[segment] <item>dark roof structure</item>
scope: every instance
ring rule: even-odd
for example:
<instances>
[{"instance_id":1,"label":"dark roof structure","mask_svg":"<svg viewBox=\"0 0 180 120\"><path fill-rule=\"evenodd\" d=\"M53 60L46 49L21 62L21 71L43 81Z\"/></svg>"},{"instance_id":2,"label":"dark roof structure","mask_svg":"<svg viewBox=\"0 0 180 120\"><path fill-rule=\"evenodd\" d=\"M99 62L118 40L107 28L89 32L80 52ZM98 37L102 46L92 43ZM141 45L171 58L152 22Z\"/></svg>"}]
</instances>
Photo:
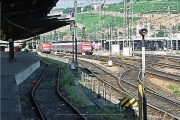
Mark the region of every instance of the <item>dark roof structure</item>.
<instances>
[{"instance_id":1,"label":"dark roof structure","mask_svg":"<svg viewBox=\"0 0 180 120\"><path fill-rule=\"evenodd\" d=\"M61 17L61 19L58 19L57 16L47 16L47 14L49 14L51 9L55 6L58 1L59 0L1 0L1 30L4 30L1 33L5 34L7 39L14 39L12 40L25 39L31 37L36 36L43 33L59 28L66 25L70 24L70 19L65 17Z\"/></svg>"}]
</instances>

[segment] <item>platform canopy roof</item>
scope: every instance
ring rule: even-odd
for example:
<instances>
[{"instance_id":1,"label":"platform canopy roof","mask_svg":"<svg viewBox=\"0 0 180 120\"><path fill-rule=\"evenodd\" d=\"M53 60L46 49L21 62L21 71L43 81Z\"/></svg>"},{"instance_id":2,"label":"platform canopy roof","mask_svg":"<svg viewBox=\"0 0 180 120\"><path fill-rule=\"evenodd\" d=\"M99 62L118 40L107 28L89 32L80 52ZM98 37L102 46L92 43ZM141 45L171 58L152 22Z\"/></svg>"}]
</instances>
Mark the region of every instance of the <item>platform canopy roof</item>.
<instances>
[{"instance_id":1,"label":"platform canopy roof","mask_svg":"<svg viewBox=\"0 0 180 120\"><path fill-rule=\"evenodd\" d=\"M14 40L23 39L39 35L40 34L59 28L66 25L70 24L71 20L69 18L57 16L58 15L52 16L47 16L47 14L49 14L51 10L56 4L59 1L57 0L1 0L1 29L4 37L5 34L7 41L9 38ZM60 19L57 18L60 17Z\"/></svg>"}]
</instances>

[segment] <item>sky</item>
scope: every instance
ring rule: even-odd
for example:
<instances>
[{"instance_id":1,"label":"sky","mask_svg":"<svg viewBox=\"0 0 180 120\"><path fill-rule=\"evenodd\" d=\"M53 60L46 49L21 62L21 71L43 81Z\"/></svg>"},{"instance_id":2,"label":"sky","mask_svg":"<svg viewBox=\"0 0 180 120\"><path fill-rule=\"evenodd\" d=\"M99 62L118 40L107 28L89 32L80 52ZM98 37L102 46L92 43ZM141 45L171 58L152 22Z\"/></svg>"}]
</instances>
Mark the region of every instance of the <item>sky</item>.
<instances>
[{"instance_id":1,"label":"sky","mask_svg":"<svg viewBox=\"0 0 180 120\"><path fill-rule=\"evenodd\" d=\"M90 4L97 3L104 3L104 1L105 1L105 4L119 3L120 2L124 0L122 0L77 0L77 5L78 7L83 6ZM56 7L64 8L73 7L74 7L74 0L59 0L56 5Z\"/></svg>"}]
</instances>

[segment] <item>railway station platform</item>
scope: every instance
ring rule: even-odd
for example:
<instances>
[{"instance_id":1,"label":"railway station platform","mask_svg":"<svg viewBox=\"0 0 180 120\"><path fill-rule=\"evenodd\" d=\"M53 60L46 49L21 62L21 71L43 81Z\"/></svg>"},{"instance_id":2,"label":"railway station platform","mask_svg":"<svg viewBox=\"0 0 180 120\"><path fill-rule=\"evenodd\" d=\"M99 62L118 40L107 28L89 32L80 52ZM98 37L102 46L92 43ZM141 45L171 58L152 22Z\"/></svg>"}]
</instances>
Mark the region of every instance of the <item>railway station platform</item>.
<instances>
[{"instance_id":1,"label":"railway station platform","mask_svg":"<svg viewBox=\"0 0 180 120\"><path fill-rule=\"evenodd\" d=\"M1 62L0 66L1 68L0 70L1 78L0 77L1 82L1 120L19 120L23 119L21 113L21 109L18 90L18 85L22 82L29 76L39 67L40 67L40 60L41 58L30 53L20 52L15 52L14 55L16 59L17 60L13 61L10 62L8 58L9 56L9 52L0 52L0 56Z\"/></svg>"}]
</instances>

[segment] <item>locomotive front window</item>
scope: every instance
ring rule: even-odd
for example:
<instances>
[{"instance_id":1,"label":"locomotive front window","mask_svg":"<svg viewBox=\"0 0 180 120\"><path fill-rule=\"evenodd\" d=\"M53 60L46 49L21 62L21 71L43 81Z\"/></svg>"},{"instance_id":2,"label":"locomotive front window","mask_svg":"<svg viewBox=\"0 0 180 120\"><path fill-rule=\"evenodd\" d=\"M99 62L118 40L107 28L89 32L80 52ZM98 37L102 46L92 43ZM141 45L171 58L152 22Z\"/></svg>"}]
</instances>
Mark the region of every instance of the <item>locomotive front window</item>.
<instances>
[{"instance_id":1,"label":"locomotive front window","mask_svg":"<svg viewBox=\"0 0 180 120\"><path fill-rule=\"evenodd\" d=\"M90 46L90 44L85 44L82 46Z\"/></svg>"}]
</instances>

